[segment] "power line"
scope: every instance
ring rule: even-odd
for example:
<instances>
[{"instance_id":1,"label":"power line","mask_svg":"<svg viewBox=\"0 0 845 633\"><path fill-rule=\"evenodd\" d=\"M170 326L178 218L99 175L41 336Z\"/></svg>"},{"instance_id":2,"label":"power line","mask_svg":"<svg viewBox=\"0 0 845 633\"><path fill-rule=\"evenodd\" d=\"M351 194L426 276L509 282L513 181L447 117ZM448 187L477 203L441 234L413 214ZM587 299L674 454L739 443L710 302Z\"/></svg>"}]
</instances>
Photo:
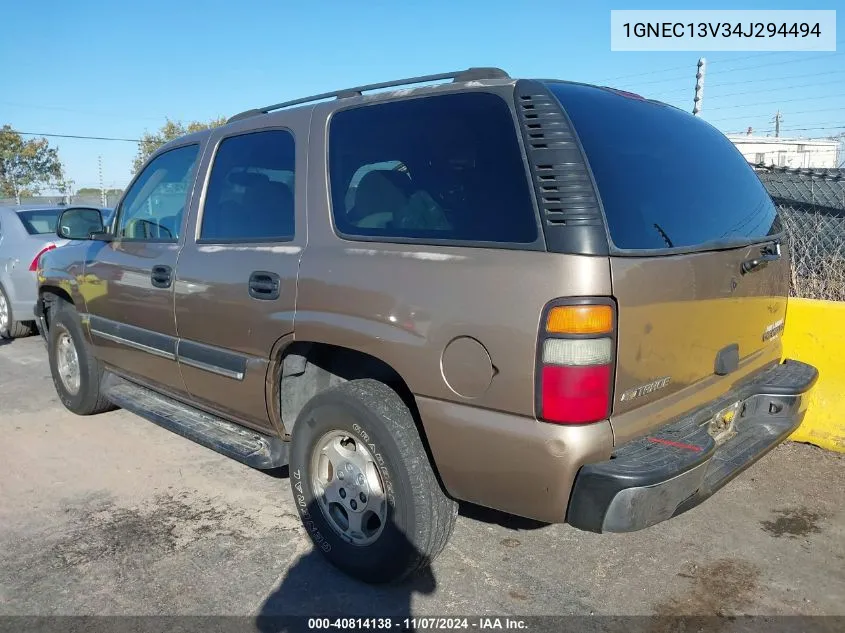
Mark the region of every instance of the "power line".
<instances>
[{"instance_id":1,"label":"power line","mask_svg":"<svg viewBox=\"0 0 845 633\"><path fill-rule=\"evenodd\" d=\"M688 72L683 75L675 76L663 79L656 80L645 82L638 82L635 84L629 83L631 82L626 82L617 86L622 88L629 87L636 87L661 83L665 83L671 81L677 81L685 79L689 79L691 76L690 72Z\"/></svg>"},{"instance_id":2,"label":"power line","mask_svg":"<svg viewBox=\"0 0 845 633\"><path fill-rule=\"evenodd\" d=\"M787 127L781 129L784 131L796 131L817 130L840 129L845 129L845 125L840 125L838 126L829 126L807 127Z\"/></svg>"},{"instance_id":3,"label":"power line","mask_svg":"<svg viewBox=\"0 0 845 633\"><path fill-rule=\"evenodd\" d=\"M750 94L756 94L766 92L773 92L783 90L790 90L798 88L811 87L818 87L818 82L812 82L814 83L796 84L792 84L785 86L736 92L720 94L718 96L719 98L723 97L738 96ZM845 69L841 71L834 71L829 74L841 73L845 73Z\"/></svg>"},{"instance_id":4,"label":"power line","mask_svg":"<svg viewBox=\"0 0 845 633\"><path fill-rule=\"evenodd\" d=\"M818 55L783 61L768 62L764 64L754 65L735 68L724 69L720 70L720 73L724 73L756 69L776 65L784 65L788 64L808 61L816 59L828 58L842 54L835 52L829 52Z\"/></svg>"},{"instance_id":5,"label":"power line","mask_svg":"<svg viewBox=\"0 0 845 633\"><path fill-rule=\"evenodd\" d=\"M678 66L659 70L620 76L612 78L599 80L597 83L601 83L620 80L621 79L625 79L633 77L652 75L663 72L668 72L676 70L689 69L692 65L686 65L682 66Z\"/></svg>"},{"instance_id":6,"label":"power line","mask_svg":"<svg viewBox=\"0 0 845 633\"><path fill-rule=\"evenodd\" d=\"M775 103L778 105L784 103L798 102L812 100L814 101L826 98L832 98L845 97L845 93L839 93L830 95L811 96L782 100L778 99ZM709 111L731 109L758 106L760 103L746 103L744 104L738 104L727 106L720 106L708 108Z\"/></svg>"},{"instance_id":7,"label":"power line","mask_svg":"<svg viewBox=\"0 0 845 633\"><path fill-rule=\"evenodd\" d=\"M827 71L818 73L802 74L772 78L752 80L740 80L728 82L724 82L712 84L708 84L708 88L730 85L735 85L740 84L747 85L762 81L764 82L768 82L786 79L790 79L814 77L835 74L839 74L845 71L841 70Z\"/></svg>"},{"instance_id":8,"label":"power line","mask_svg":"<svg viewBox=\"0 0 845 633\"><path fill-rule=\"evenodd\" d=\"M748 59L759 59L759 58L773 55L797 52L799 51L771 51L767 52L764 52L748 55L729 58L718 60L708 60L708 64L717 64L735 61L742 61Z\"/></svg>"},{"instance_id":9,"label":"power line","mask_svg":"<svg viewBox=\"0 0 845 633\"><path fill-rule=\"evenodd\" d=\"M845 125L840 126L831 126L809 127L782 127L780 132L810 131L817 130L838 130L845 129ZM726 134L746 134L747 130L745 130L726 132ZM771 128L767 128L766 131L771 132L775 131Z\"/></svg>"},{"instance_id":10,"label":"power line","mask_svg":"<svg viewBox=\"0 0 845 633\"><path fill-rule=\"evenodd\" d=\"M791 84L766 88L761 88L736 92L717 94L716 98L780 91L808 87L818 87L818 82ZM748 85L756 84L758 82L771 82L783 79L804 78L823 75L842 74L845 70L837 70L813 74L808 74L784 77L777 77L772 79L730 82L726 82L721 84L708 84L708 90L719 86L739 84ZM683 94L685 95L689 93L689 88L677 89L655 93L650 93L650 97L664 97L669 95L673 96ZM708 96L712 98L712 93Z\"/></svg>"},{"instance_id":11,"label":"power line","mask_svg":"<svg viewBox=\"0 0 845 633\"><path fill-rule=\"evenodd\" d=\"M797 125L783 127L784 130L807 129L836 129L845 128L845 124L835 124L829 121L817 122L801 123ZM817 127L809 127L815 124Z\"/></svg>"},{"instance_id":12,"label":"power line","mask_svg":"<svg viewBox=\"0 0 845 633\"><path fill-rule=\"evenodd\" d=\"M80 135L74 135L50 133L33 133L14 130L9 130L23 136L35 136L61 138L92 140L113 141L117 141L139 143L142 141L138 139L133 139L109 137L90 136Z\"/></svg>"},{"instance_id":13,"label":"power line","mask_svg":"<svg viewBox=\"0 0 845 633\"><path fill-rule=\"evenodd\" d=\"M735 61L742 61L748 59L757 59L768 56L789 53L800 52L798 51L771 51L736 57L731 57L719 60L708 60L708 65L719 64ZM682 70L691 68L692 64L687 64L682 66L677 66L638 73L619 76L607 79L599 80L602 82L609 81L613 81L635 77L647 76L665 72L670 72L676 70ZM837 42L838 45L843 42Z\"/></svg>"},{"instance_id":14,"label":"power line","mask_svg":"<svg viewBox=\"0 0 845 633\"><path fill-rule=\"evenodd\" d=\"M767 116L772 114L771 110L767 112L747 114L732 117L715 119L709 122L719 121L738 120L736 119L749 118L763 116ZM789 112L785 113L790 116L809 113L834 111L841 112L842 108L828 108L824 109L818 109L803 111Z\"/></svg>"},{"instance_id":15,"label":"power line","mask_svg":"<svg viewBox=\"0 0 845 633\"><path fill-rule=\"evenodd\" d=\"M808 61L821 58L828 58L841 54L839 53L825 53L825 54L790 60L769 62L764 64L754 65L736 68L722 69L718 71L721 75L733 72L763 68L777 65L779 66L792 63ZM646 85L650 85L672 81L676 81L689 78L691 74L687 73L688 74L646 82L639 82L637 83L625 82L618 87L636 87ZM708 89L716 86L742 83L744 84L751 83L756 80L745 81L724 82L708 85ZM795 76L798 77L803 77L814 76L805 74ZM768 79L755 81L770 81ZM842 72L840 71L831 71L834 72Z\"/></svg>"},{"instance_id":16,"label":"power line","mask_svg":"<svg viewBox=\"0 0 845 633\"><path fill-rule=\"evenodd\" d=\"M122 113L110 112L93 111L62 106L24 103L18 102L0 101L0 105L16 107L41 109L55 111L61 111L79 114L84 114L96 116L103 116L120 117L125 119L148 120L154 120L158 121L165 120L167 117L137 116L128 116Z\"/></svg>"}]
</instances>

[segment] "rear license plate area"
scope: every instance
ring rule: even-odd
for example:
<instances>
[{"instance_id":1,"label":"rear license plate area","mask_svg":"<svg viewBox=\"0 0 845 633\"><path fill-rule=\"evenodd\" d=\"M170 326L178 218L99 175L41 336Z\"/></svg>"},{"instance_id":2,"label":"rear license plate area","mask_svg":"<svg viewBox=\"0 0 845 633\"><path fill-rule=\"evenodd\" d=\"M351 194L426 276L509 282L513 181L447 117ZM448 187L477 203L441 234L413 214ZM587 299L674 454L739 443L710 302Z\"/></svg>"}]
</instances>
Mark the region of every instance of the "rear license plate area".
<instances>
[{"instance_id":1,"label":"rear license plate area","mask_svg":"<svg viewBox=\"0 0 845 633\"><path fill-rule=\"evenodd\" d=\"M735 402L722 409L711 418L706 424L708 434L712 437L718 446L733 438L736 434L736 421L741 417L743 409L743 402Z\"/></svg>"}]
</instances>

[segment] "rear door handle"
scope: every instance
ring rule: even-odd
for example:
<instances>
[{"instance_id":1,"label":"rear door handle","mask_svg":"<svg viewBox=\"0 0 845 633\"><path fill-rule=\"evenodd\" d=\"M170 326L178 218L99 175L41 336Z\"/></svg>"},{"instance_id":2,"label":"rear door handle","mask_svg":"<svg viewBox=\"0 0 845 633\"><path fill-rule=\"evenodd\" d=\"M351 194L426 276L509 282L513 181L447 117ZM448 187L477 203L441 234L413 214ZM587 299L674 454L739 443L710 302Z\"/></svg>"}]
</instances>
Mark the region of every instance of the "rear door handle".
<instances>
[{"instance_id":1,"label":"rear door handle","mask_svg":"<svg viewBox=\"0 0 845 633\"><path fill-rule=\"evenodd\" d=\"M279 298L280 294L281 281L279 275L275 273L264 271L254 271L249 278L249 295L255 299L264 300L275 300Z\"/></svg>"},{"instance_id":2,"label":"rear door handle","mask_svg":"<svg viewBox=\"0 0 845 633\"><path fill-rule=\"evenodd\" d=\"M154 287L161 288L167 288L171 286L172 280L172 269L170 266L162 265L157 265L152 267L151 274L151 282Z\"/></svg>"}]
</instances>

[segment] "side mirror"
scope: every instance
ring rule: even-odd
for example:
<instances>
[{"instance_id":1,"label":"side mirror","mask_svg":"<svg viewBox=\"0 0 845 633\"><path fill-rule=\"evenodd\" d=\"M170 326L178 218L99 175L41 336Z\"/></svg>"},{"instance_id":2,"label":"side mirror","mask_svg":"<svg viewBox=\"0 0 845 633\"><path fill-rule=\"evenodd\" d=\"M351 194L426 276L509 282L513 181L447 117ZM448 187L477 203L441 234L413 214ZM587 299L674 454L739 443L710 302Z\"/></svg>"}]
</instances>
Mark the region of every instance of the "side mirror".
<instances>
[{"instance_id":1,"label":"side mirror","mask_svg":"<svg viewBox=\"0 0 845 633\"><path fill-rule=\"evenodd\" d=\"M103 219L101 213L98 209L90 208L69 208L62 212L57 225L56 233L60 238L72 240L86 240L91 239L92 234L102 235L104 231Z\"/></svg>"}]
</instances>

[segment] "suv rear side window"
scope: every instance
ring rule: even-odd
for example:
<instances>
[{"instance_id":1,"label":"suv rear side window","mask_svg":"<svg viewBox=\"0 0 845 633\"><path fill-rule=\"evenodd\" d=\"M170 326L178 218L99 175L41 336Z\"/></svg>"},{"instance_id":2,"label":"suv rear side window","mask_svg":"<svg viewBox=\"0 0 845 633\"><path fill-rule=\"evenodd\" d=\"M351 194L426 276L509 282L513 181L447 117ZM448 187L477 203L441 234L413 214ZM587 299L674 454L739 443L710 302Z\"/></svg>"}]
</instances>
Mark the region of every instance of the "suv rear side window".
<instances>
[{"instance_id":1,"label":"suv rear side window","mask_svg":"<svg viewBox=\"0 0 845 633\"><path fill-rule=\"evenodd\" d=\"M269 130L226 138L221 143L217 151L209 179L205 200L200 238L203 242L248 241L288 241L294 237L294 201L295 149L293 136L286 130Z\"/></svg>"},{"instance_id":2,"label":"suv rear side window","mask_svg":"<svg viewBox=\"0 0 845 633\"><path fill-rule=\"evenodd\" d=\"M443 240L462 242L532 243L538 238L537 221L511 113L505 101L492 93L462 93L382 103L341 111L333 116L330 129L329 158L333 219L342 235L428 242Z\"/></svg>"},{"instance_id":3,"label":"suv rear side window","mask_svg":"<svg viewBox=\"0 0 845 633\"><path fill-rule=\"evenodd\" d=\"M188 145L170 150L156 157L146 166L127 192L120 207L116 234L118 238L134 240L178 241L188 196L192 186L199 149L199 145Z\"/></svg>"},{"instance_id":4,"label":"suv rear side window","mask_svg":"<svg viewBox=\"0 0 845 633\"><path fill-rule=\"evenodd\" d=\"M781 232L776 210L767 192L742 155L725 136L704 121L670 106L621 95L616 92L582 85L549 83L549 88L561 103L572 121L583 147L596 181L611 237L616 247L626 249L694 248L726 241L750 241Z\"/></svg>"}]
</instances>

